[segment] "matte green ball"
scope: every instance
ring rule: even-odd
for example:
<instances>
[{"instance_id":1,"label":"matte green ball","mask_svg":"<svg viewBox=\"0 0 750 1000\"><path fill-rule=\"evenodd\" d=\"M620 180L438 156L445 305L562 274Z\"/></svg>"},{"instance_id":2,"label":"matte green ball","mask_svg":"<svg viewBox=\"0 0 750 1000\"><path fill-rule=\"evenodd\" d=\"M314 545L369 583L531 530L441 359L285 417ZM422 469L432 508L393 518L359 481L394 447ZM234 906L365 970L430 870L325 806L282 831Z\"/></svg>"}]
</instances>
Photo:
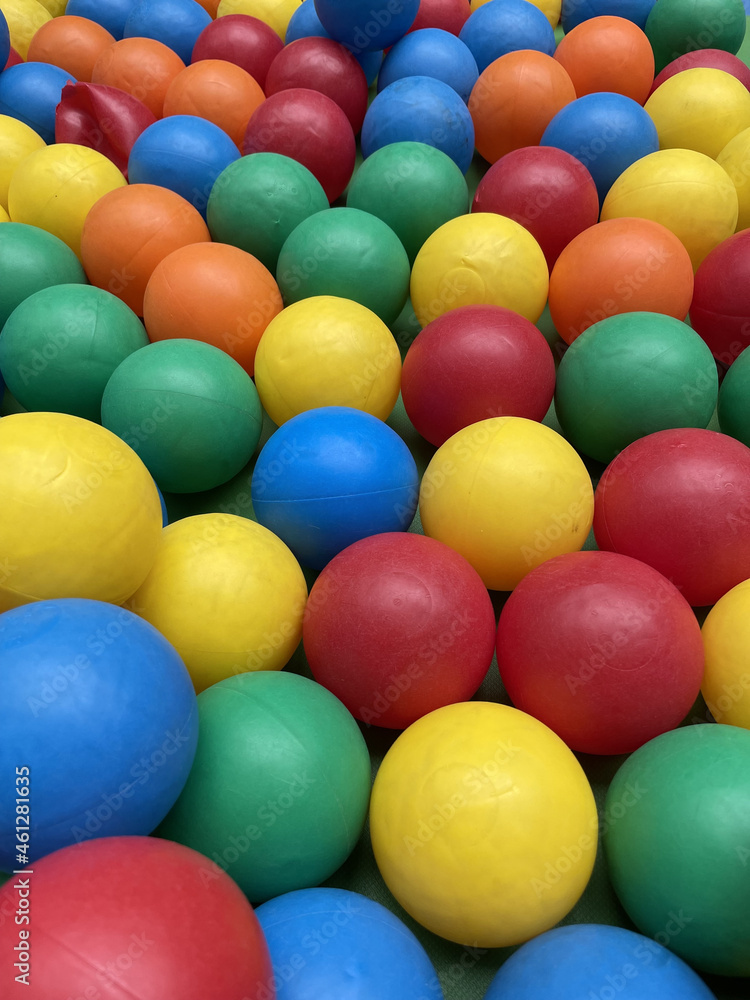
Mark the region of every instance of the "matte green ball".
<instances>
[{"instance_id":1,"label":"matte green ball","mask_svg":"<svg viewBox=\"0 0 750 1000\"><path fill-rule=\"evenodd\" d=\"M737 358L728 370L722 382L719 393L717 414L720 428L722 432L739 440L750 448L750 348L746 348Z\"/></svg>"},{"instance_id":2,"label":"matte green ball","mask_svg":"<svg viewBox=\"0 0 750 1000\"><path fill-rule=\"evenodd\" d=\"M17 306L32 294L47 287L68 283L87 284L87 278L79 259L69 247L55 236L34 226L17 223L7 222L0 225L0 330Z\"/></svg>"},{"instance_id":3,"label":"matte green ball","mask_svg":"<svg viewBox=\"0 0 750 1000\"><path fill-rule=\"evenodd\" d=\"M640 931L666 946L698 970L728 976L750 976L750 730L715 723L687 726L657 737L633 753L620 768L610 786L605 803L604 845L610 877L619 899Z\"/></svg>"},{"instance_id":4,"label":"matte green ball","mask_svg":"<svg viewBox=\"0 0 750 1000\"><path fill-rule=\"evenodd\" d=\"M262 408L252 379L237 362L218 348L193 340L173 339L150 344L127 357L115 370L105 388L102 401L102 424L124 440L137 452L162 490L175 493L191 493L214 488L235 476L250 459L258 442L262 425Z\"/></svg>"},{"instance_id":5,"label":"matte green ball","mask_svg":"<svg viewBox=\"0 0 750 1000\"><path fill-rule=\"evenodd\" d=\"M301 164L281 154L261 152L244 156L230 164L218 177L212 189L207 205L207 224L213 240L235 246L255 256L273 273L276 268L279 252L290 233L307 217L329 208L329 202L321 185L309 170Z\"/></svg>"},{"instance_id":6,"label":"matte green ball","mask_svg":"<svg viewBox=\"0 0 750 1000\"><path fill-rule=\"evenodd\" d=\"M96 422L100 421L102 395L112 373L127 356L150 343L143 324L131 309L111 293L91 285L67 284L43 289L26 298L10 315L0 335L0 369L13 395L26 410L68 413Z\"/></svg>"},{"instance_id":7,"label":"matte green ball","mask_svg":"<svg viewBox=\"0 0 750 1000\"><path fill-rule=\"evenodd\" d=\"M720 49L735 54L739 51L745 35L746 25L746 15L742 0L659 0L651 9L644 29L654 52L656 73L682 54L700 49Z\"/></svg>"},{"instance_id":8,"label":"matte green ball","mask_svg":"<svg viewBox=\"0 0 750 1000\"><path fill-rule=\"evenodd\" d=\"M669 428L690 427L707 428L715 409L718 392L718 377L715 363L708 345L688 325L670 316L645 312L616 314L589 327L565 352L558 369L555 396L555 409L564 434L577 450L607 464L628 444L651 433Z\"/></svg>"},{"instance_id":9,"label":"matte green ball","mask_svg":"<svg viewBox=\"0 0 750 1000\"><path fill-rule=\"evenodd\" d=\"M412 263L425 240L444 223L469 211L469 194L465 178L452 159L439 149L417 142L400 142L385 146L370 155L357 170L348 189L347 206L373 214L385 222L399 237Z\"/></svg>"},{"instance_id":10,"label":"matte green ball","mask_svg":"<svg viewBox=\"0 0 750 1000\"><path fill-rule=\"evenodd\" d=\"M238 883L253 904L293 890L317 886L335 872L351 853L362 831L369 802L371 767L366 744L353 717L339 700L319 684L293 673L262 671L235 676L211 686L198 696L200 730L196 758L184 789L156 835L190 846L214 861Z\"/></svg>"},{"instance_id":11,"label":"matte green ball","mask_svg":"<svg viewBox=\"0 0 750 1000\"><path fill-rule=\"evenodd\" d=\"M390 227L374 215L352 208L334 208L320 213L300 223L287 239L279 256L276 277L286 305L314 296L332 296L353 300L368 308L389 325L398 318L409 294L410 266L408 257L402 243Z\"/></svg>"}]
</instances>

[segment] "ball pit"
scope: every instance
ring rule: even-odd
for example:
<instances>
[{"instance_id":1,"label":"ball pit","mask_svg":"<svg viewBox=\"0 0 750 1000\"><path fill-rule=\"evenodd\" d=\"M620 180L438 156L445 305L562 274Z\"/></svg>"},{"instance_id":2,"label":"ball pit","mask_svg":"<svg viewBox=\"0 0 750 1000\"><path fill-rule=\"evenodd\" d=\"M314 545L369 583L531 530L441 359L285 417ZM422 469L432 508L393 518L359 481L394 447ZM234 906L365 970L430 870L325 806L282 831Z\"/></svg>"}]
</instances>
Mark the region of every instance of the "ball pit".
<instances>
[{"instance_id":1,"label":"ball pit","mask_svg":"<svg viewBox=\"0 0 750 1000\"><path fill-rule=\"evenodd\" d=\"M115 87L128 93L144 103L157 119L162 117L164 97L171 82L186 66L174 51L159 41L143 38L123 38L104 50L94 65L90 82Z\"/></svg>"},{"instance_id":2,"label":"ball pit","mask_svg":"<svg viewBox=\"0 0 750 1000\"><path fill-rule=\"evenodd\" d=\"M425 76L438 79L452 87L466 103L477 80L479 72L476 61L469 48L453 34L437 28L428 28L417 31L411 31L393 46L387 54L378 74L378 92L397 80L409 76Z\"/></svg>"},{"instance_id":3,"label":"ball pit","mask_svg":"<svg viewBox=\"0 0 750 1000\"><path fill-rule=\"evenodd\" d=\"M205 59L221 59L237 65L251 75L261 88L265 88L267 72L276 55L282 51L283 43L275 31L258 18L243 14L223 16L209 24L200 34L193 49L192 63Z\"/></svg>"},{"instance_id":4,"label":"ball pit","mask_svg":"<svg viewBox=\"0 0 750 1000\"><path fill-rule=\"evenodd\" d=\"M555 39L554 32L546 16L534 5L523 0L503 0L503 4L486 3L474 10L458 36L471 52L481 73L498 58L511 52L533 50L552 56L555 49Z\"/></svg>"},{"instance_id":5,"label":"ball pit","mask_svg":"<svg viewBox=\"0 0 750 1000\"><path fill-rule=\"evenodd\" d=\"M103 27L90 19L74 16L57 17L43 25L32 38L27 57L29 61L49 63L58 67L69 73L78 81L90 81L94 65L104 49L115 43L115 38ZM5 62L0 57L0 66Z\"/></svg>"},{"instance_id":6,"label":"ball pit","mask_svg":"<svg viewBox=\"0 0 750 1000\"><path fill-rule=\"evenodd\" d=\"M174 51L186 65L190 62L195 44L200 34L211 22L211 16L194 0L136 0L131 6L123 27L123 38L151 38L166 45Z\"/></svg>"},{"instance_id":7,"label":"ball pit","mask_svg":"<svg viewBox=\"0 0 750 1000\"><path fill-rule=\"evenodd\" d=\"M36 227L17 223L5 223L0 230L0 329L4 325L13 310L32 294L50 286L78 283L86 284L86 276L80 262L71 249L58 238Z\"/></svg>"},{"instance_id":8,"label":"ball pit","mask_svg":"<svg viewBox=\"0 0 750 1000\"><path fill-rule=\"evenodd\" d=\"M29 45L34 35L43 25L51 20L51 15L43 5L35 0L3 0L2 13L8 29L10 44L18 54L20 60L24 62L27 57Z\"/></svg>"},{"instance_id":9,"label":"ball pit","mask_svg":"<svg viewBox=\"0 0 750 1000\"><path fill-rule=\"evenodd\" d=\"M705 258L696 272L694 293L690 309L690 319L693 327L707 343L715 358L724 366L730 367L750 343L748 321L750 317L750 297L747 293L745 279L750 263L747 252L750 247L750 233L743 231L729 237L712 250Z\"/></svg>"},{"instance_id":10,"label":"ball pit","mask_svg":"<svg viewBox=\"0 0 750 1000\"><path fill-rule=\"evenodd\" d=\"M644 103L654 84L654 54L647 37L636 24L624 17L600 16L583 21L564 35L554 51L554 57L568 73L579 98L595 92L617 93L628 97L640 104Z\"/></svg>"},{"instance_id":11,"label":"ball pit","mask_svg":"<svg viewBox=\"0 0 750 1000\"><path fill-rule=\"evenodd\" d=\"M55 110L65 84L76 81L66 71L56 66L40 63L23 63L11 67L0 74L0 114L12 116L32 128L46 144L54 142L55 132Z\"/></svg>"},{"instance_id":12,"label":"ball pit","mask_svg":"<svg viewBox=\"0 0 750 1000\"><path fill-rule=\"evenodd\" d=\"M322 25L315 8L314 0L305 0L297 7L290 19L286 35L287 43L307 37L322 37L334 40ZM368 87L374 83L383 60L383 52L378 50L372 51L363 51L357 47L344 45L353 54L362 68L367 81Z\"/></svg>"},{"instance_id":13,"label":"ball pit","mask_svg":"<svg viewBox=\"0 0 750 1000\"><path fill-rule=\"evenodd\" d=\"M285 42L286 29L292 15L299 5L299 0L220 0L216 10L216 19L239 14L255 16L272 28L281 40Z\"/></svg>"}]
</instances>

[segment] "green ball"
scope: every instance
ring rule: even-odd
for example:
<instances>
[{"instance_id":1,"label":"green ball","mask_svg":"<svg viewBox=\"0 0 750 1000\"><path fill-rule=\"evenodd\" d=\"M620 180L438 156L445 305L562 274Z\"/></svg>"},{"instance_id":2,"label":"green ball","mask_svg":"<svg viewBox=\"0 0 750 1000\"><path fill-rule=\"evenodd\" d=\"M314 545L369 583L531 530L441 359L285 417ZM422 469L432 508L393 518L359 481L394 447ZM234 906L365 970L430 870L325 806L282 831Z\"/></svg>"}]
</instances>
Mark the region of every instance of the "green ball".
<instances>
[{"instance_id":1,"label":"green ball","mask_svg":"<svg viewBox=\"0 0 750 1000\"><path fill-rule=\"evenodd\" d=\"M577 450L607 464L625 447L640 438L659 430L684 427L706 428L715 410L718 392L718 377L715 363L708 345L688 325L672 317L656 313L635 312L614 315L593 325L574 341L563 356L558 370L555 395L555 409L564 434Z\"/></svg>"},{"instance_id":2,"label":"green ball","mask_svg":"<svg viewBox=\"0 0 750 1000\"><path fill-rule=\"evenodd\" d=\"M90 285L64 284L43 289L29 296L11 313L0 335L0 368L9 388L20 404L28 410L68 413L96 422L100 421L102 394L111 374L126 357L149 343L143 324L131 309L111 293Z\"/></svg>"},{"instance_id":3,"label":"green ball","mask_svg":"<svg viewBox=\"0 0 750 1000\"><path fill-rule=\"evenodd\" d=\"M7 222L0 225L0 330L17 306L35 292L48 287L63 284L87 284L87 278L79 259L69 247L55 236L34 226L17 223Z\"/></svg>"},{"instance_id":4,"label":"green ball","mask_svg":"<svg viewBox=\"0 0 750 1000\"><path fill-rule=\"evenodd\" d=\"M385 222L399 237L412 263L425 240L444 223L469 211L469 194L465 178L452 159L439 149L417 142L400 142L385 146L370 155L357 170L348 189L347 206L371 213Z\"/></svg>"},{"instance_id":5,"label":"green ball","mask_svg":"<svg viewBox=\"0 0 750 1000\"><path fill-rule=\"evenodd\" d=\"M700 49L720 49L735 54L739 51L745 35L746 25L746 15L742 0L658 0L651 9L644 29L654 52L656 74L680 55Z\"/></svg>"},{"instance_id":6,"label":"green ball","mask_svg":"<svg viewBox=\"0 0 750 1000\"><path fill-rule=\"evenodd\" d=\"M653 938L701 971L727 976L750 976L750 730L715 723L687 726L657 737L633 753L620 768L610 786L605 803L604 845L611 882L627 913L642 933Z\"/></svg>"},{"instance_id":7,"label":"green ball","mask_svg":"<svg viewBox=\"0 0 750 1000\"><path fill-rule=\"evenodd\" d=\"M387 224L370 213L351 208L333 208L309 218L298 225L285 242L279 257L276 277L286 305L314 296L333 296L355 301L371 310L389 326L398 318L409 294L410 266L407 254L399 238Z\"/></svg>"},{"instance_id":8,"label":"green ball","mask_svg":"<svg viewBox=\"0 0 750 1000\"><path fill-rule=\"evenodd\" d=\"M335 872L348 857L362 832L369 800L371 767L366 745L354 718L337 698L317 683L295 674L271 671L241 674L213 685L198 696L200 730L195 761L184 789L156 834L186 845L209 857L235 880L254 904L293 890L317 886Z\"/></svg>"},{"instance_id":9,"label":"green ball","mask_svg":"<svg viewBox=\"0 0 750 1000\"><path fill-rule=\"evenodd\" d=\"M105 388L102 401L102 423L137 452L162 490L175 493L191 493L211 489L229 480L241 470L251 457L259 440L262 424L262 411L257 392L251 378L237 362L218 348L198 341L176 339L152 343L128 356L115 370Z\"/></svg>"},{"instance_id":10,"label":"green ball","mask_svg":"<svg viewBox=\"0 0 750 1000\"><path fill-rule=\"evenodd\" d=\"M244 156L230 164L218 177L212 189L207 205L207 224L213 240L235 246L255 256L273 273L276 268L279 253L287 237L303 220L316 213L329 208L329 202L321 185L309 170L301 164L281 154L262 152Z\"/></svg>"},{"instance_id":11,"label":"green ball","mask_svg":"<svg viewBox=\"0 0 750 1000\"><path fill-rule=\"evenodd\" d=\"M750 448L750 348L746 348L737 358L728 370L722 382L719 393L717 414L720 428L722 432L737 439Z\"/></svg>"}]
</instances>

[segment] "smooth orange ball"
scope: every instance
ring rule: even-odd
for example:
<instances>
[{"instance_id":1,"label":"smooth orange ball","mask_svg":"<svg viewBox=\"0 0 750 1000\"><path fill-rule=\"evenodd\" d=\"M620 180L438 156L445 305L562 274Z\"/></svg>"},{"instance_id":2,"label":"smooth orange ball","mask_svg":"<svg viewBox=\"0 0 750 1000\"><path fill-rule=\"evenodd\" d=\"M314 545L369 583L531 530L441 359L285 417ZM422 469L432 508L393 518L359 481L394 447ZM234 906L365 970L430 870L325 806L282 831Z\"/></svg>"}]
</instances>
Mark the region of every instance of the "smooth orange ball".
<instances>
[{"instance_id":1,"label":"smooth orange ball","mask_svg":"<svg viewBox=\"0 0 750 1000\"><path fill-rule=\"evenodd\" d=\"M143 102L157 118L162 118L165 94L173 80L186 66L174 51L156 40L140 37L132 37L116 41L101 53L93 68L91 82L115 87L130 94Z\"/></svg>"},{"instance_id":2,"label":"smooth orange ball","mask_svg":"<svg viewBox=\"0 0 750 1000\"><path fill-rule=\"evenodd\" d=\"M169 254L182 246L210 240L210 234L200 213L182 197L168 189L153 185L135 184L112 191L100 199L86 216L81 239L81 254L84 268L91 283L108 291L122 300L139 316L143 316L143 299L147 284L156 266Z\"/></svg>"},{"instance_id":3,"label":"smooth orange ball","mask_svg":"<svg viewBox=\"0 0 750 1000\"><path fill-rule=\"evenodd\" d=\"M654 78L655 64L653 50L645 32L630 20L615 16L600 16L581 22L562 38L553 57L567 71L579 98L590 93L607 92L619 93L643 104L648 97Z\"/></svg>"},{"instance_id":4,"label":"smooth orange ball","mask_svg":"<svg viewBox=\"0 0 750 1000\"><path fill-rule=\"evenodd\" d=\"M475 129L475 143L478 151L488 162L493 163L512 150L539 144L543 133L553 117L577 96L574 86L566 70L550 56L534 50L520 50L503 55L488 66L480 76L472 91L468 105Z\"/></svg>"},{"instance_id":5,"label":"smooth orange ball","mask_svg":"<svg viewBox=\"0 0 750 1000\"><path fill-rule=\"evenodd\" d=\"M115 43L114 37L103 27L87 18L65 15L56 18L42 25L34 35L29 46L28 61L52 64L68 72L79 82L90 82L95 63L103 51Z\"/></svg>"},{"instance_id":6,"label":"smooth orange ball","mask_svg":"<svg viewBox=\"0 0 750 1000\"><path fill-rule=\"evenodd\" d=\"M575 237L558 257L550 276L549 309L555 328L566 343L570 344L591 325L613 315L628 312L652 312L666 314L682 321L687 315L693 294L693 268L689 254L679 239L660 223L638 218L619 218L596 224Z\"/></svg>"},{"instance_id":7,"label":"smooth orange ball","mask_svg":"<svg viewBox=\"0 0 750 1000\"><path fill-rule=\"evenodd\" d=\"M260 86L248 72L233 63L217 59L199 60L187 67L174 78L165 95L163 110L164 116L177 115L192 115L209 120L224 130L241 149L249 118L265 99L265 94Z\"/></svg>"},{"instance_id":8,"label":"smooth orange ball","mask_svg":"<svg viewBox=\"0 0 750 1000\"><path fill-rule=\"evenodd\" d=\"M258 343L268 324L283 309L283 301L274 277L260 261L245 251L226 244L201 242L177 249L162 260L154 270L145 292L143 318L151 341L179 338L199 340L219 348L231 356L252 376Z\"/></svg>"}]
</instances>

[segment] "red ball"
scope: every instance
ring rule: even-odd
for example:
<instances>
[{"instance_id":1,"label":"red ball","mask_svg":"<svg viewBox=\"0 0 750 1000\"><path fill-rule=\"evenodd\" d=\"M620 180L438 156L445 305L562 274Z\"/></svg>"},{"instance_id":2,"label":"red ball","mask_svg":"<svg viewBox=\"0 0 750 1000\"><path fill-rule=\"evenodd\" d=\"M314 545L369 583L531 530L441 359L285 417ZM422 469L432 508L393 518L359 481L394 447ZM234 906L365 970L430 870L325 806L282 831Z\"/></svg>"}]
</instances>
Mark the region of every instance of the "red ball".
<instances>
[{"instance_id":1,"label":"red ball","mask_svg":"<svg viewBox=\"0 0 750 1000\"><path fill-rule=\"evenodd\" d=\"M465 23L471 14L470 0L420 0L417 15L409 31L414 31L429 28L436 28L444 30L458 36Z\"/></svg>"},{"instance_id":2,"label":"red ball","mask_svg":"<svg viewBox=\"0 0 750 1000\"><path fill-rule=\"evenodd\" d=\"M651 739L678 726L698 696L704 670L704 653L699 624L689 604L666 578L646 564L626 556L608 552L585 551L555 557L527 574L509 597L501 613L497 636L497 655L501 678L514 706L538 719L559 735L573 751L594 754L622 754L632 752Z\"/></svg>"},{"instance_id":3,"label":"red ball","mask_svg":"<svg viewBox=\"0 0 750 1000\"><path fill-rule=\"evenodd\" d=\"M303 628L304 649L314 678L337 696L358 720L381 727L402 729L435 709L471 698L482 682L493 658L495 621L491 599L478 574L463 557L443 543L421 535L397 532L370 536L344 549L322 571L311 590Z\"/></svg>"},{"instance_id":4,"label":"red ball","mask_svg":"<svg viewBox=\"0 0 750 1000\"><path fill-rule=\"evenodd\" d=\"M275 58L267 75L265 91L268 96L294 88L304 88L320 92L335 102L345 112L355 134L360 131L368 105L368 84L362 67L350 51L332 39L314 36L298 39L285 46Z\"/></svg>"},{"instance_id":5,"label":"red ball","mask_svg":"<svg viewBox=\"0 0 750 1000\"><path fill-rule=\"evenodd\" d=\"M330 202L334 202L344 191L353 173L356 157L356 141L349 119L335 102L317 91L295 88L277 93L267 98L253 114L248 124L242 150L244 155L260 152L273 152L284 155L302 164L317 178Z\"/></svg>"},{"instance_id":6,"label":"red ball","mask_svg":"<svg viewBox=\"0 0 750 1000\"><path fill-rule=\"evenodd\" d=\"M666 576L693 606L713 605L731 588L750 577L750 448L729 436L708 430L690 428L659 431L631 443L609 465L600 479L595 495L594 531L598 548L623 554L642 560Z\"/></svg>"},{"instance_id":7,"label":"red ball","mask_svg":"<svg viewBox=\"0 0 750 1000\"><path fill-rule=\"evenodd\" d=\"M478 185L472 207L472 212L491 212L511 218L529 231L543 249L550 271L562 251L574 237L597 222L599 215L599 200L595 183L590 173L580 161L565 151L552 147L530 146L508 152L491 166Z\"/></svg>"},{"instance_id":8,"label":"red ball","mask_svg":"<svg viewBox=\"0 0 750 1000\"><path fill-rule=\"evenodd\" d=\"M705 257L695 273L693 295L689 314L692 327L708 345L716 359L728 368L750 344L750 230L746 229L724 240Z\"/></svg>"},{"instance_id":9,"label":"red ball","mask_svg":"<svg viewBox=\"0 0 750 1000\"><path fill-rule=\"evenodd\" d=\"M236 64L249 73L264 90L268 71L275 57L283 48L283 42L276 32L260 19L245 14L234 14L220 17L205 27L198 37L193 49L191 63L206 59L222 59Z\"/></svg>"},{"instance_id":10,"label":"red ball","mask_svg":"<svg viewBox=\"0 0 750 1000\"><path fill-rule=\"evenodd\" d=\"M736 56L727 51L716 49L700 49L683 54L664 67L654 80L649 95L653 93L663 82L679 73L692 68L710 68L722 70L736 77L750 91L750 68Z\"/></svg>"},{"instance_id":11,"label":"red ball","mask_svg":"<svg viewBox=\"0 0 750 1000\"><path fill-rule=\"evenodd\" d=\"M488 305L468 305L451 310L429 323L417 336L407 352L402 371L402 397L407 414L418 432L437 447L466 425L495 416L516 416L541 421L549 409L555 387L555 366L552 352L544 336L530 321L506 308Z\"/></svg>"},{"instance_id":12,"label":"red ball","mask_svg":"<svg viewBox=\"0 0 750 1000\"><path fill-rule=\"evenodd\" d=\"M30 877L31 951L29 986L16 979L20 927L11 920L0 922L0 971L4 1000L50 1000L54 998L131 998L141 1000L206 1000L211 997L239 1000L266 1000L273 995L273 974L265 938L253 910L238 886L208 858L182 845L157 838L112 836L89 841L60 850L35 863ZM14 913L18 906L17 875L0 890L0 913Z\"/></svg>"}]
</instances>

